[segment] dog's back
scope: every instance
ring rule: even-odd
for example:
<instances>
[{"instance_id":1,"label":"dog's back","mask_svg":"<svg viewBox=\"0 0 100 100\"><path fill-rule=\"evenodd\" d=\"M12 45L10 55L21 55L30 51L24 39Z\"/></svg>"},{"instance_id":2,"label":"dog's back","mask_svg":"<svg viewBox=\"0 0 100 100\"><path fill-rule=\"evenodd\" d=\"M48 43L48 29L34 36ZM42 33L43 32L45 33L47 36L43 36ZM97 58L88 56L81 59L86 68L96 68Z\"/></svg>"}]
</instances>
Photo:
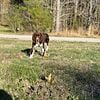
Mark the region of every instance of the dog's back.
<instances>
[{"instance_id":1,"label":"dog's back","mask_svg":"<svg viewBox=\"0 0 100 100\"><path fill-rule=\"evenodd\" d=\"M48 45L49 41L49 35L46 33L41 33L35 32L37 33L33 33L32 37L32 41L34 45L35 45L37 41L41 44L42 43L47 43Z\"/></svg>"}]
</instances>

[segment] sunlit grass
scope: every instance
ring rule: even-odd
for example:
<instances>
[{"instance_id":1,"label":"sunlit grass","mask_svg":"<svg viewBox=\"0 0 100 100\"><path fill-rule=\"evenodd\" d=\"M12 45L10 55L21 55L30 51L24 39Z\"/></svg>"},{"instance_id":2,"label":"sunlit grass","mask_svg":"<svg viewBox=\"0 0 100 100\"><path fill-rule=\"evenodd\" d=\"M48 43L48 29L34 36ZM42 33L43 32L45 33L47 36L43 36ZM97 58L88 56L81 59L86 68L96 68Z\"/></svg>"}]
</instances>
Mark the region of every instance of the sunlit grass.
<instances>
[{"instance_id":1,"label":"sunlit grass","mask_svg":"<svg viewBox=\"0 0 100 100\"><path fill-rule=\"evenodd\" d=\"M7 91L11 94L14 99L22 99L27 100L35 98L37 99L42 98L46 99L46 98L54 100L67 100L74 99L74 100L78 99L79 100L93 100L91 99L99 100L100 98L99 87L100 81L99 83L100 75L100 44L98 43L77 43L71 42L73 43L67 42L50 42L49 46L48 57L49 58L44 58L39 55L36 53L33 58L34 59L28 59L30 58L26 55L27 54L22 52L22 50L28 49L31 47L31 43L32 42L28 41L8 40L0 40L0 88L5 90ZM39 83L40 79L40 76L43 75L47 76L51 73L52 74L54 79L54 83L52 86L46 85L42 82ZM29 87L30 86L34 86L35 90L31 93L30 94ZM38 95L36 91L41 85L42 89L38 91Z\"/></svg>"},{"instance_id":2,"label":"sunlit grass","mask_svg":"<svg viewBox=\"0 0 100 100\"><path fill-rule=\"evenodd\" d=\"M10 28L7 26L0 26L0 33L4 33L2 34L6 33L4 34L8 33L6 34L12 33Z\"/></svg>"}]
</instances>

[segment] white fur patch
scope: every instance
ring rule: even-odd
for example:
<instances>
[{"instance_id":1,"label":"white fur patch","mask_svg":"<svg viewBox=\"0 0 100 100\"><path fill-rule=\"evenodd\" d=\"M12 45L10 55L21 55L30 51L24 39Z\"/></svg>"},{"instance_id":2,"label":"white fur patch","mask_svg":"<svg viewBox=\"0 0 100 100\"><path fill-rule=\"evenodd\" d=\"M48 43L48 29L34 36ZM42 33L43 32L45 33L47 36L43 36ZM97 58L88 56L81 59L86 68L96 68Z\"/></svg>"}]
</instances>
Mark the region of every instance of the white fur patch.
<instances>
[{"instance_id":1,"label":"white fur patch","mask_svg":"<svg viewBox=\"0 0 100 100\"><path fill-rule=\"evenodd\" d=\"M29 58L32 59L33 57L32 53Z\"/></svg>"}]
</instances>

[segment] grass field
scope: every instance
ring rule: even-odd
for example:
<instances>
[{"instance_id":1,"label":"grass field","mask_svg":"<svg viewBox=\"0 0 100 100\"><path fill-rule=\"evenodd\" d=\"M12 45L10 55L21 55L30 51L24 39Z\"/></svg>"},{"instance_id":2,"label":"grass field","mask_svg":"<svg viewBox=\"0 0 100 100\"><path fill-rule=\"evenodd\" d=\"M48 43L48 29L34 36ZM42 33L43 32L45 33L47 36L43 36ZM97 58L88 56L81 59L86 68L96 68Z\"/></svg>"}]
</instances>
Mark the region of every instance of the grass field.
<instances>
[{"instance_id":1,"label":"grass field","mask_svg":"<svg viewBox=\"0 0 100 100\"><path fill-rule=\"evenodd\" d=\"M34 59L28 59L30 58L26 55L28 51L31 46L31 42L29 41L7 40L1 39L0 42L0 89L4 90L10 94L14 100L100 100L100 43L80 43L60 42L50 42L49 46L48 57L49 58L42 57L36 53L33 58ZM42 78L42 77L50 75L51 72L52 78L52 84L51 84Z\"/></svg>"}]
</instances>

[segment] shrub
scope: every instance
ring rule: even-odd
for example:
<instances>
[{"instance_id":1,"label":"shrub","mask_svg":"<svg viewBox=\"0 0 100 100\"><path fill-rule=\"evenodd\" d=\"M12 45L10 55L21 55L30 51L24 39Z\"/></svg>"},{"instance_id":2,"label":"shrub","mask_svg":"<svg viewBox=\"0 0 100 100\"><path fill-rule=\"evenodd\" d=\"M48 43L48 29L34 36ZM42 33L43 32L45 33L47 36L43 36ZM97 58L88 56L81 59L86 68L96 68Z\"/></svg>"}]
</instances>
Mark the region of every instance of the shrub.
<instances>
[{"instance_id":1,"label":"shrub","mask_svg":"<svg viewBox=\"0 0 100 100\"><path fill-rule=\"evenodd\" d=\"M7 16L6 15L7 22L9 26L13 32L16 32L18 28L21 30L22 24L21 26L23 19L22 21L21 12L18 6L16 5L12 5L14 6L10 6Z\"/></svg>"},{"instance_id":2,"label":"shrub","mask_svg":"<svg viewBox=\"0 0 100 100\"><path fill-rule=\"evenodd\" d=\"M20 31L28 31L35 30L33 31L37 30L48 31L51 29L52 23L52 19L53 19L51 14L50 13L49 9L48 9L45 7L44 7L42 3L44 2L37 1L33 0L35 1L31 1L29 4L29 1L27 1L25 6L17 5L11 5L8 12L7 17L7 21L10 28L11 28L13 32Z\"/></svg>"}]
</instances>

